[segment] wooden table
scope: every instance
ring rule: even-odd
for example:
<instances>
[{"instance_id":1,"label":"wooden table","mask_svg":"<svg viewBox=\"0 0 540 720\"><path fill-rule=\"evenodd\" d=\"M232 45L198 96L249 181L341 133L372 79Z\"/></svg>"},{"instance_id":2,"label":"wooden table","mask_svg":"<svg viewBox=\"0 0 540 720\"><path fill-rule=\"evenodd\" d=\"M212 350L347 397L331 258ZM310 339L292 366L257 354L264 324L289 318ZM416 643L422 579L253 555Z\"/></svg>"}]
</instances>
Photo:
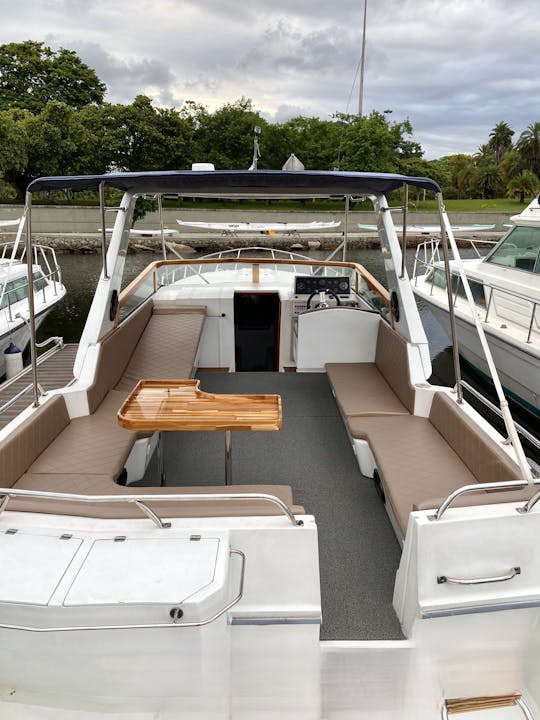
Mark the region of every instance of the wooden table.
<instances>
[{"instance_id":1,"label":"wooden table","mask_svg":"<svg viewBox=\"0 0 540 720\"><path fill-rule=\"evenodd\" d=\"M231 430L258 431L273 431L281 429L282 425L281 399L279 395L215 394L200 390L200 381L191 379L171 380L160 380L144 379L139 381L118 412L118 421L121 426L131 430L159 432L158 441L161 481L164 482L163 454L161 444L161 431L225 431L225 481L227 485L232 484L232 445Z\"/></svg>"}]
</instances>

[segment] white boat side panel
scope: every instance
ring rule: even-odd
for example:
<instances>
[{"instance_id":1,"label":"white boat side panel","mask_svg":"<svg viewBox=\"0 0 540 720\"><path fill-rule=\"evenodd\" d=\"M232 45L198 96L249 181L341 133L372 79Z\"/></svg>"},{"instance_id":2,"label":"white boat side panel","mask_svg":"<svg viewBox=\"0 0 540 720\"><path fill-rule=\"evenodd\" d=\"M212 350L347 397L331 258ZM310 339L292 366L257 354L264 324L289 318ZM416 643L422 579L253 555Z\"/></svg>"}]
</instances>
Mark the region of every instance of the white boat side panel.
<instances>
[{"instance_id":1,"label":"white boat side panel","mask_svg":"<svg viewBox=\"0 0 540 720\"><path fill-rule=\"evenodd\" d=\"M326 363L374 362L377 335L380 319L377 314L349 308L336 307L306 312L298 316L298 332L296 354L298 371L324 371Z\"/></svg>"},{"instance_id":2,"label":"white boat side panel","mask_svg":"<svg viewBox=\"0 0 540 720\"><path fill-rule=\"evenodd\" d=\"M2 576L2 583L0 587L0 603L30 603L36 605L47 605L56 588L82 543L81 539L71 537L63 539L59 536L31 535L18 531L12 534L5 533L0 536L0 564Z\"/></svg>"}]
</instances>

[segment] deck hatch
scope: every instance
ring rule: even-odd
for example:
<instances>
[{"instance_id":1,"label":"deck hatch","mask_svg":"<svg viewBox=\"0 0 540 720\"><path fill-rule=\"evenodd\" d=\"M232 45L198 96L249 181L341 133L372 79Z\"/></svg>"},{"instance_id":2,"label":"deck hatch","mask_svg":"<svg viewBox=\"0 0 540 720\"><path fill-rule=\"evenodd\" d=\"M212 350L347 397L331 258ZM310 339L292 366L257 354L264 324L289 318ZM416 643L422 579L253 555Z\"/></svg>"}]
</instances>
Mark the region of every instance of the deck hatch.
<instances>
[{"instance_id":1,"label":"deck hatch","mask_svg":"<svg viewBox=\"0 0 540 720\"><path fill-rule=\"evenodd\" d=\"M195 543L188 538L153 539L128 537L124 542L116 542L114 538L95 541L78 574L65 597L64 606L165 603L181 603L194 594L202 591L213 583L216 572L220 542L218 538L204 538Z\"/></svg>"},{"instance_id":2,"label":"deck hatch","mask_svg":"<svg viewBox=\"0 0 540 720\"><path fill-rule=\"evenodd\" d=\"M72 537L68 538L58 536L40 536L25 534L20 531L14 534L0 534L0 568L2 568L2 582L0 588L0 602L39 605L47 605L66 571L82 543L81 539Z\"/></svg>"}]
</instances>

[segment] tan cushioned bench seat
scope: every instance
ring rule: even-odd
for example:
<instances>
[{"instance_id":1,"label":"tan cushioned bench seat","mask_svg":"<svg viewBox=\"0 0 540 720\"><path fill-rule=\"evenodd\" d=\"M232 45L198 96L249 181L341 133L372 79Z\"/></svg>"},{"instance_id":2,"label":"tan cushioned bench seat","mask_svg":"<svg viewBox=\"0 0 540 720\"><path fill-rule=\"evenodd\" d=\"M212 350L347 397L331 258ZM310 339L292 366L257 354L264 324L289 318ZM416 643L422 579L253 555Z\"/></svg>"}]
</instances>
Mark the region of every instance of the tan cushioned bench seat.
<instances>
[{"instance_id":1,"label":"tan cushioned bench seat","mask_svg":"<svg viewBox=\"0 0 540 720\"><path fill-rule=\"evenodd\" d=\"M406 530L409 514L413 508L422 508L427 500L434 498L430 507L436 508L440 503L436 498L443 499L459 487L480 482L502 482L520 478L519 468L494 441L472 422L448 395L442 392L435 394L429 419L413 416L352 417L347 420L352 437L367 440L373 453L378 470L384 482L387 496L403 534ZM464 504L479 504L477 494L469 496L471 501L464 500ZM511 495L501 492L506 501L511 501Z\"/></svg>"},{"instance_id":2,"label":"tan cushioned bench seat","mask_svg":"<svg viewBox=\"0 0 540 720\"><path fill-rule=\"evenodd\" d=\"M343 415L347 418L359 415L402 414L409 414L408 410L399 399L382 375L374 363L327 363L326 372L334 392L336 400Z\"/></svg>"},{"instance_id":3,"label":"tan cushioned bench seat","mask_svg":"<svg viewBox=\"0 0 540 720\"><path fill-rule=\"evenodd\" d=\"M414 412L415 391L409 380L409 367L406 341L395 332L382 318L379 323L375 359L375 363L327 363L326 371L339 407L346 420L357 415L400 415Z\"/></svg>"},{"instance_id":4,"label":"tan cushioned bench seat","mask_svg":"<svg viewBox=\"0 0 540 720\"><path fill-rule=\"evenodd\" d=\"M360 417L350 418L348 422L353 436L368 441L376 462L379 473L385 484L386 495L403 534L405 534L409 516L414 504L426 498L444 496L461 486L477 482L474 476L435 428L431 424L428 419L412 416L386 416L384 417Z\"/></svg>"},{"instance_id":5,"label":"tan cushioned bench seat","mask_svg":"<svg viewBox=\"0 0 540 720\"><path fill-rule=\"evenodd\" d=\"M58 436L41 454L30 467L30 473L35 474L64 475L77 474L87 475L91 474L107 476L112 481L118 477L124 468L124 464L138 436L135 432L123 429L117 424L116 412L126 397L125 393L110 391L94 414L73 419Z\"/></svg>"},{"instance_id":6,"label":"tan cushioned bench seat","mask_svg":"<svg viewBox=\"0 0 540 720\"><path fill-rule=\"evenodd\" d=\"M175 494L204 494L219 493L233 495L240 493L263 493L273 495L280 499L297 514L304 514L304 509L299 506L294 506L291 487L282 485L252 485L185 487L124 487L111 482L107 476L93 475L70 475L54 476L27 473L15 485L16 489L91 495L156 495L156 501L149 504L160 517L232 517L282 514L278 507L268 502L260 500L239 500L235 502L228 500L159 503L159 496ZM111 519L118 518L139 518L145 516L132 503L84 503L31 499L20 500L12 498L9 504L11 510Z\"/></svg>"}]
</instances>

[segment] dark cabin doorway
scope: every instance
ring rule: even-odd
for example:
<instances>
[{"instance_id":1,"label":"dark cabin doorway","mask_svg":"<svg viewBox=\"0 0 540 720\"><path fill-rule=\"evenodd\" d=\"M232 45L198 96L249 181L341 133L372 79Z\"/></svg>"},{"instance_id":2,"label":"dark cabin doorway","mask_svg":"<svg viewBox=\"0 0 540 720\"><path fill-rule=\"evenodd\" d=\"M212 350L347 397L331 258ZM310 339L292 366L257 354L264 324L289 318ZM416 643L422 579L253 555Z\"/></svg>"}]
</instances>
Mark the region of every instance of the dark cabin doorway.
<instances>
[{"instance_id":1,"label":"dark cabin doorway","mask_svg":"<svg viewBox=\"0 0 540 720\"><path fill-rule=\"evenodd\" d=\"M237 372L262 371L278 371L279 345L279 320L280 302L278 293L236 293L234 297L235 355L235 368Z\"/></svg>"}]
</instances>

